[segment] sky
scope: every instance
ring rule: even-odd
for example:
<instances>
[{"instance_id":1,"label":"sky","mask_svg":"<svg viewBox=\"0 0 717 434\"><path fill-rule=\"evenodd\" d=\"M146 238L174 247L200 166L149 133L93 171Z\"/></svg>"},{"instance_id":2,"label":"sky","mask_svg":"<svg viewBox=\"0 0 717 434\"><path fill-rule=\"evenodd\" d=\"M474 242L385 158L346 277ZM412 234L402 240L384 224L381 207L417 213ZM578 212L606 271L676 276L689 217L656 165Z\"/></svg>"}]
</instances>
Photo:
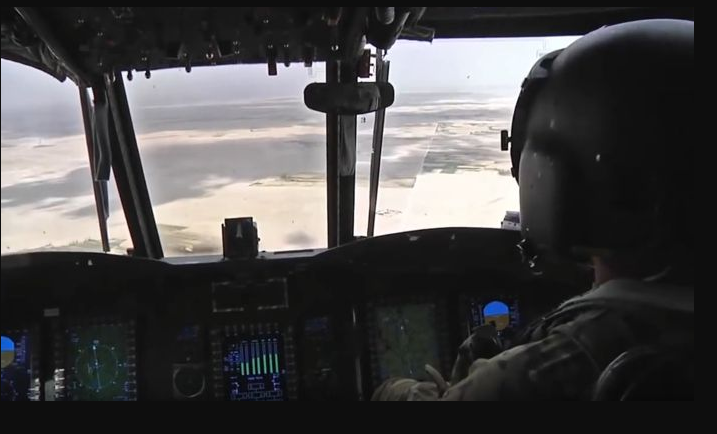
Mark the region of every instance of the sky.
<instances>
[{"instance_id":1,"label":"sky","mask_svg":"<svg viewBox=\"0 0 717 434\"><path fill-rule=\"evenodd\" d=\"M424 91L459 92L482 91L486 89L514 89L518 87L534 62L543 54L568 45L577 37L552 37L548 38L505 38L470 40L437 40L433 42L399 41L389 50L387 58L391 63L389 82L393 83L397 93ZM304 86L315 81L324 81L324 64L315 64L311 70L300 64L292 64L289 68L279 65L278 76L268 77L266 65L233 65L210 68L206 67L193 68L191 73L186 73L183 68L153 72L148 81L142 73L136 73L133 82L126 82L130 102L137 105L174 104L279 97L301 97ZM42 104L47 104L48 98L60 109L69 101L76 105L77 91L70 79L61 84L54 78L25 66L2 60L2 112L31 108L40 103L32 95L44 95Z\"/></svg>"}]
</instances>

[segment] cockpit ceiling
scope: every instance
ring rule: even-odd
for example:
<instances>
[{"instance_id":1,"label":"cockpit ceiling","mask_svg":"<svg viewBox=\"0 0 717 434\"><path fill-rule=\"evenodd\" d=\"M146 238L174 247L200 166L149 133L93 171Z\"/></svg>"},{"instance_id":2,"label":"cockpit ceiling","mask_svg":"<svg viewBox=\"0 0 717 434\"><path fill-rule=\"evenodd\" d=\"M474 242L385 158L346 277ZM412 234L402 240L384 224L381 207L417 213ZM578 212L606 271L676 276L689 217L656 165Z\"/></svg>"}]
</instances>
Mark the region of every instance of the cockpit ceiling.
<instances>
[{"instance_id":1,"label":"cockpit ceiling","mask_svg":"<svg viewBox=\"0 0 717 434\"><path fill-rule=\"evenodd\" d=\"M585 33L604 25L646 18L677 18L694 20L694 8L638 7L466 7L459 8L387 7L310 7L303 8L234 7L194 7L42 7L38 8L2 8L2 57L38 68L62 80L67 76L76 81L94 85L105 72L132 70L142 72L165 68L245 63L308 63L330 59L357 59L367 43L386 50L398 39L429 40L436 38L462 38L573 35Z\"/></svg>"}]
</instances>

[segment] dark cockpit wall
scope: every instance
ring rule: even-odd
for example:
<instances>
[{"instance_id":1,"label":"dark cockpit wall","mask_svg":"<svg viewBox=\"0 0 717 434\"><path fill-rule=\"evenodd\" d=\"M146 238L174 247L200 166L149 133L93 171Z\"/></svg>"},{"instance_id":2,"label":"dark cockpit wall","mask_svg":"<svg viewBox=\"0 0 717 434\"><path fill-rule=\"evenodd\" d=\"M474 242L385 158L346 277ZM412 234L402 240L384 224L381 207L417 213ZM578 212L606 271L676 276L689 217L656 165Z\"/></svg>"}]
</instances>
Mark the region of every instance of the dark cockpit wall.
<instances>
[{"instance_id":1,"label":"dark cockpit wall","mask_svg":"<svg viewBox=\"0 0 717 434\"><path fill-rule=\"evenodd\" d=\"M353 240L353 180L339 169L354 159L349 152L327 152L327 229L330 249L291 253L263 253L256 258L216 260L166 259L154 218L122 77L128 72L148 74L159 69L220 65L224 63L266 63L268 75L282 62L328 62L326 81L351 82L357 80L356 70L342 65L359 63L364 42L387 49L398 39L464 38L582 34L601 26L641 18L695 18L691 8L96 8L6 8L3 12L2 57L33 66L61 80L68 77L78 84L96 187L95 196L100 226L104 207L101 186L113 171L134 246L131 256L58 252L10 255L2 257L3 400L122 400L151 399L202 400L367 399L375 386L389 374L421 375L420 364L428 362L446 374L468 329L486 323L500 324L504 339L510 340L520 328L563 299L589 288L589 271L556 265L536 273L526 269L517 253L518 232L493 229L445 228ZM329 150L348 143L336 134L340 119L328 114L326 129ZM391 333L414 325L413 342L405 342Z\"/></svg>"}]
</instances>

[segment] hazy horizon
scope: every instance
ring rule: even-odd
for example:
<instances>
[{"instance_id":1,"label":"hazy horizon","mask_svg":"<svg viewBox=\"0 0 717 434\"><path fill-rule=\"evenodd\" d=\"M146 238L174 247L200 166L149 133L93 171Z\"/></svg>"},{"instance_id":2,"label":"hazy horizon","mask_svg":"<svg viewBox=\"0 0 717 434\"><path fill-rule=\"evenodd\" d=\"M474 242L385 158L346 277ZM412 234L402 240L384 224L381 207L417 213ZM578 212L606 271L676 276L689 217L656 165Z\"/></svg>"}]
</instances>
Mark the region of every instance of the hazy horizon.
<instances>
[{"instance_id":1,"label":"hazy horizon","mask_svg":"<svg viewBox=\"0 0 717 434\"><path fill-rule=\"evenodd\" d=\"M464 92L483 92L487 89L509 89L518 87L532 65L542 54L563 47L576 39L576 37L548 37L544 38L500 38L476 40L437 40L433 42L398 41L385 58L391 62L389 81L393 83L399 96L404 92L418 92L428 89L445 93ZM144 74L136 73L132 81L125 80L128 95L136 106L144 106L158 103L173 104L205 102L220 102L261 98L292 97L301 98L304 86L312 82L325 80L325 63L315 63L311 69L296 63L287 68L280 64L277 76L268 77L266 64L244 64L193 68L191 73L186 73L183 68L153 71L151 79L145 79ZM48 77L45 73L2 59L2 115L18 110L37 107L37 102L28 97L28 90L50 96L56 108L66 107L69 101L77 101L77 89L70 80L60 83L56 80L38 80L37 75Z\"/></svg>"}]
</instances>

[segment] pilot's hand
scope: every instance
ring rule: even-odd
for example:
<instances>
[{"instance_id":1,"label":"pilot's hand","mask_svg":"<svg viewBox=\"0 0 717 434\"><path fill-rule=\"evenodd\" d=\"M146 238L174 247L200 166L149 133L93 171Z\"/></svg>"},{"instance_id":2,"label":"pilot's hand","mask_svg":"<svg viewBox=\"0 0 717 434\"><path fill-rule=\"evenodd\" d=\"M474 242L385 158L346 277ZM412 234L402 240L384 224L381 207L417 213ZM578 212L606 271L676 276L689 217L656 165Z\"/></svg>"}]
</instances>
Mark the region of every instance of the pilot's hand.
<instances>
[{"instance_id":1,"label":"pilot's hand","mask_svg":"<svg viewBox=\"0 0 717 434\"><path fill-rule=\"evenodd\" d=\"M430 401L439 399L445 392L448 389L449 385L438 371L427 363L424 367L427 375L431 381L420 381L412 379L394 377L383 382L374 392L371 399L373 401Z\"/></svg>"},{"instance_id":2,"label":"pilot's hand","mask_svg":"<svg viewBox=\"0 0 717 434\"><path fill-rule=\"evenodd\" d=\"M470 366L478 359L482 358L486 359L491 358L500 353L502 349L496 329L492 324L487 324L476 328L472 334L461 344L458 350L458 355L454 364L451 376L450 384L456 384L468 376Z\"/></svg>"},{"instance_id":3,"label":"pilot's hand","mask_svg":"<svg viewBox=\"0 0 717 434\"><path fill-rule=\"evenodd\" d=\"M400 378L390 378L380 385L374 392L371 399L373 401L434 401L441 397L445 390L442 390L439 384L433 381L420 381L412 379Z\"/></svg>"}]
</instances>

